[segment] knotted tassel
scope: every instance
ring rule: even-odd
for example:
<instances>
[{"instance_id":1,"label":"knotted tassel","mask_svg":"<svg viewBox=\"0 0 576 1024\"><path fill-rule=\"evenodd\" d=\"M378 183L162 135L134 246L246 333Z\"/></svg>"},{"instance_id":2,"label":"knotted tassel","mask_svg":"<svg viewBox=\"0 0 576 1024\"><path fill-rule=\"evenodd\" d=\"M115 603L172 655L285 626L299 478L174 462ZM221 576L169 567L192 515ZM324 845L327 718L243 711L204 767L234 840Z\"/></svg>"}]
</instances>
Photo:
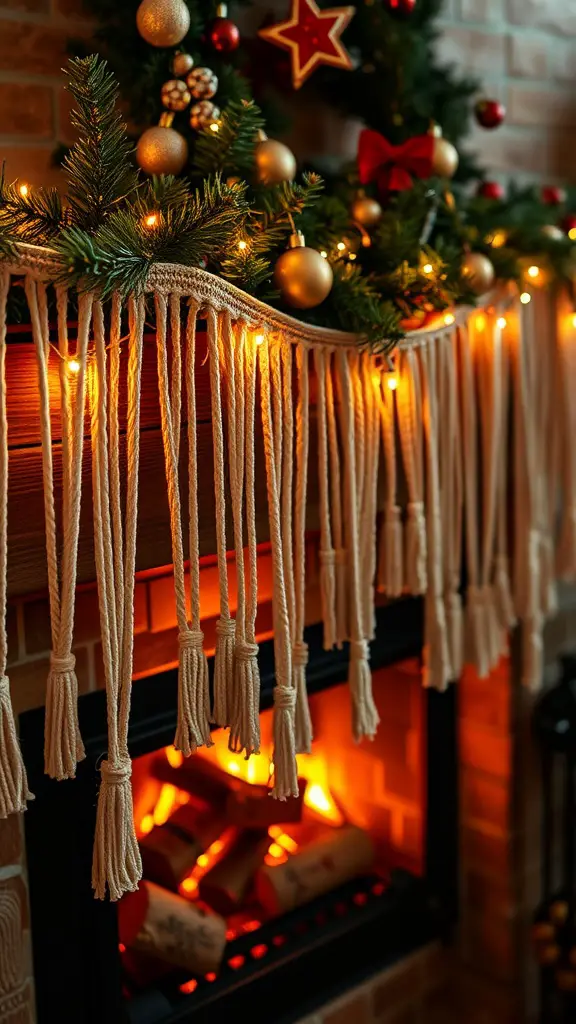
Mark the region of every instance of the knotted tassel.
<instances>
[{"instance_id":1,"label":"knotted tassel","mask_svg":"<svg viewBox=\"0 0 576 1024\"><path fill-rule=\"evenodd\" d=\"M0 819L7 817L10 813L18 813L26 810L26 801L34 798L28 789L27 777L18 742L13 711L11 702L9 681L7 675L0 675Z\"/></svg>"},{"instance_id":2,"label":"knotted tassel","mask_svg":"<svg viewBox=\"0 0 576 1024\"><path fill-rule=\"evenodd\" d=\"M229 749L236 754L245 750L246 760L253 754L260 754L259 700L260 692L260 680L258 662L258 644L246 641L236 641L234 656L234 671L235 675L233 704L230 717Z\"/></svg>"},{"instance_id":3,"label":"knotted tassel","mask_svg":"<svg viewBox=\"0 0 576 1024\"><path fill-rule=\"evenodd\" d=\"M92 873L92 883L96 898L105 899L107 885L112 902L120 899L123 893L136 890L142 874L142 865L133 823L134 819L131 783L131 763L129 758L119 758L116 762L104 760L100 766L101 782L98 803Z\"/></svg>"},{"instance_id":4,"label":"knotted tassel","mask_svg":"<svg viewBox=\"0 0 576 1024\"><path fill-rule=\"evenodd\" d=\"M336 603L336 628L337 642L336 646L340 649L343 641L348 637L348 615L349 605L348 582L348 557L346 548L342 547L335 547L335 554Z\"/></svg>"},{"instance_id":5,"label":"knotted tassel","mask_svg":"<svg viewBox=\"0 0 576 1024\"><path fill-rule=\"evenodd\" d=\"M334 548L319 551L320 566L319 577L322 614L324 626L324 650L330 650L336 645L336 554Z\"/></svg>"},{"instance_id":6,"label":"knotted tassel","mask_svg":"<svg viewBox=\"0 0 576 1024\"><path fill-rule=\"evenodd\" d=\"M554 553L552 539L547 533L541 533L540 538L540 584L541 588L540 601L542 611L545 618L555 615L558 609L558 603L554 569Z\"/></svg>"},{"instance_id":7,"label":"knotted tassel","mask_svg":"<svg viewBox=\"0 0 576 1024\"><path fill-rule=\"evenodd\" d=\"M371 675L369 660L369 646L367 640L351 640L350 647L349 683L352 700L352 722L354 739L358 742L365 736L372 740L376 734L379 721L379 716L373 699Z\"/></svg>"},{"instance_id":8,"label":"knotted tassel","mask_svg":"<svg viewBox=\"0 0 576 1024\"><path fill-rule=\"evenodd\" d=\"M298 797L298 784L294 721L297 698L296 690L291 686L278 685L274 690L274 724L273 728L274 740L274 785L272 791L272 796L283 801L290 797Z\"/></svg>"},{"instance_id":9,"label":"knotted tassel","mask_svg":"<svg viewBox=\"0 0 576 1024\"><path fill-rule=\"evenodd\" d=\"M426 525L423 501L409 502L407 507L408 517L406 527L406 560L405 564L407 589L410 594L417 595L425 593L427 586L427 575L426 564L427 558Z\"/></svg>"},{"instance_id":10,"label":"knotted tassel","mask_svg":"<svg viewBox=\"0 0 576 1024\"><path fill-rule=\"evenodd\" d=\"M216 643L214 665L214 701L212 717L215 724L221 727L226 727L230 724L231 703L230 691L234 674L235 623L233 619L220 616L216 624Z\"/></svg>"},{"instance_id":11,"label":"knotted tassel","mask_svg":"<svg viewBox=\"0 0 576 1024\"><path fill-rule=\"evenodd\" d=\"M495 595L493 587L485 583L480 590L480 600L482 605L484 622L483 629L488 667L488 671L492 670L498 661L502 650L502 637L495 605Z\"/></svg>"},{"instance_id":12,"label":"knotted tassel","mask_svg":"<svg viewBox=\"0 0 576 1024\"><path fill-rule=\"evenodd\" d=\"M204 636L202 630L185 629L178 634L179 663L178 678L178 712L174 746L186 756L195 752L199 745L212 746L209 722L209 688L207 660L203 648Z\"/></svg>"},{"instance_id":13,"label":"knotted tassel","mask_svg":"<svg viewBox=\"0 0 576 1024\"><path fill-rule=\"evenodd\" d=\"M75 777L76 764L85 756L78 721L78 685L75 670L76 659L73 654L58 656L51 652L46 697L45 738L45 770L50 777L62 780Z\"/></svg>"},{"instance_id":14,"label":"knotted tassel","mask_svg":"<svg viewBox=\"0 0 576 1024\"><path fill-rule=\"evenodd\" d=\"M488 675L490 670L487 646L485 607L482 597L481 588L475 585L469 585L467 592L466 621L466 660L476 668L479 678L484 678Z\"/></svg>"},{"instance_id":15,"label":"knotted tassel","mask_svg":"<svg viewBox=\"0 0 576 1024\"><path fill-rule=\"evenodd\" d=\"M402 594L403 586L403 561L402 554L403 536L401 516L401 509L396 505L387 505L382 525L379 548L380 552L379 569L378 573L379 589L390 598L398 597Z\"/></svg>"},{"instance_id":16,"label":"knotted tassel","mask_svg":"<svg viewBox=\"0 0 576 1024\"><path fill-rule=\"evenodd\" d=\"M460 592L452 590L447 593L444 598L450 661L453 679L457 679L461 676L464 658L463 615Z\"/></svg>"},{"instance_id":17,"label":"knotted tassel","mask_svg":"<svg viewBox=\"0 0 576 1024\"><path fill-rule=\"evenodd\" d=\"M495 605L499 623L502 630L507 633L517 622L512 595L507 556L503 555L498 555L495 561L495 578L494 582L495 598Z\"/></svg>"},{"instance_id":18,"label":"knotted tassel","mask_svg":"<svg viewBox=\"0 0 576 1024\"><path fill-rule=\"evenodd\" d=\"M306 684L306 667L308 663L308 644L302 641L298 641L293 644L292 657L293 685L296 693L295 719L294 724L296 753L311 753L313 733Z\"/></svg>"}]
</instances>

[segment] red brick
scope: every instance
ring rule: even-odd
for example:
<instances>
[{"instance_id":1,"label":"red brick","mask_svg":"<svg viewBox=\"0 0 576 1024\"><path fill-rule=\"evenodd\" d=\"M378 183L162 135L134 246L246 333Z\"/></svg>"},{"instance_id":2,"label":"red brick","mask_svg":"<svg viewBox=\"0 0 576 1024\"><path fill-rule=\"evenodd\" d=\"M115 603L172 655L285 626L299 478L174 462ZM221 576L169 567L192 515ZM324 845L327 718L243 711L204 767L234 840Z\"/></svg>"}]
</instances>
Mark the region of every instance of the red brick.
<instances>
[{"instance_id":1,"label":"red brick","mask_svg":"<svg viewBox=\"0 0 576 1024\"><path fill-rule=\"evenodd\" d=\"M46 685L49 668L49 658L43 658L38 660L22 663L11 668L9 674L13 707L17 715L32 708L43 706L45 702ZM88 692L91 687L88 653L87 648L80 648L74 651L76 658L76 672L80 694Z\"/></svg>"},{"instance_id":2,"label":"red brick","mask_svg":"<svg viewBox=\"0 0 576 1024\"><path fill-rule=\"evenodd\" d=\"M7 818L0 820L0 867L19 864L21 862L23 853L23 827L22 816L18 814L11 814Z\"/></svg>"},{"instance_id":3,"label":"red brick","mask_svg":"<svg viewBox=\"0 0 576 1024\"><path fill-rule=\"evenodd\" d=\"M417 803L420 793L419 777L405 764L391 758L386 758L385 763L385 780L386 790L405 801L412 803Z\"/></svg>"},{"instance_id":4,"label":"red brick","mask_svg":"<svg viewBox=\"0 0 576 1024\"><path fill-rule=\"evenodd\" d=\"M482 76L491 75L504 76L506 67L505 52L505 35L496 33L490 33L463 27L448 27L442 34L437 44L438 56L443 63L465 66L469 73L479 72Z\"/></svg>"},{"instance_id":5,"label":"red brick","mask_svg":"<svg viewBox=\"0 0 576 1024\"><path fill-rule=\"evenodd\" d=\"M518 902L514 891L515 879L504 876L498 879L489 877L470 871L465 873L464 887L465 903L468 913L476 915L483 915L500 919L503 927L514 918L518 910Z\"/></svg>"},{"instance_id":6,"label":"red brick","mask_svg":"<svg viewBox=\"0 0 576 1024\"><path fill-rule=\"evenodd\" d=\"M541 126L547 129L576 127L576 113L571 92L530 88L519 84L511 84L509 88L509 101L507 119L509 125Z\"/></svg>"},{"instance_id":7,"label":"red brick","mask_svg":"<svg viewBox=\"0 0 576 1024\"><path fill-rule=\"evenodd\" d=\"M487 824L494 826L504 831L510 826L510 792L507 784L473 768L463 768L461 774L461 793L462 817L465 822Z\"/></svg>"},{"instance_id":8,"label":"red brick","mask_svg":"<svg viewBox=\"0 0 576 1024\"><path fill-rule=\"evenodd\" d=\"M44 74L59 77L67 58L67 50L66 46L69 34L65 26L59 29L49 25L34 24L27 21L0 19L0 69L12 71L21 71L24 66L28 74Z\"/></svg>"},{"instance_id":9,"label":"red brick","mask_svg":"<svg viewBox=\"0 0 576 1024\"><path fill-rule=\"evenodd\" d=\"M40 85L9 82L2 82L0 86L0 133L8 135L34 136L40 140L54 137L54 114L53 110L54 100L53 89Z\"/></svg>"},{"instance_id":10,"label":"red brick","mask_svg":"<svg viewBox=\"0 0 576 1024\"><path fill-rule=\"evenodd\" d=\"M513 921L504 927L502 919L486 908L482 911L463 910L462 935L466 963L481 975L500 981L511 981L516 975L516 939Z\"/></svg>"},{"instance_id":11,"label":"red brick","mask_svg":"<svg viewBox=\"0 0 576 1024\"><path fill-rule=\"evenodd\" d=\"M546 36L537 37L512 34L509 38L509 71L512 76L537 79L548 79L548 46Z\"/></svg>"},{"instance_id":12,"label":"red brick","mask_svg":"<svg viewBox=\"0 0 576 1024\"><path fill-rule=\"evenodd\" d=\"M460 723L460 751L462 763L502 778L509 778L511 770L511 738L488 728L483 727L464 719Z\"/></svg>"},{"instance_id":13,"label":"red brick","mask_svg":"<svg viewBox=\"0 0 576 1024\"><path fill-rule=\"evenodd\" d=\"M48 13L50 9L50 0L2 0L1 6L3 10L21 11L25 11L29 13L35 13L39 14Z\"/></svg>"},{"instance_id":14,"label":"red brick","mask_svg":"<svg viewBox=\"0 0 576 1024\"><path fill-rule=\"evenodd\" d=\"M64 181L61 171L52 165L54 143L50 141L42 145L2 145L2 157L6 164L6 180L11 181L18 179L22 180L34 186L64 187ZM0 21L0 36L2 31L2 24Z\"/></svg>"},{"instance_id":15,"label":"red brick","mask_svg":"<svg viewBox=\"0 0 576 1024\"><path fill-rule=\"evenodd\" d=\"M82 0L55 0L55 4L56 10L67 18L89 21L93 20L90 10Z\"/></svg>"}]
</instances>

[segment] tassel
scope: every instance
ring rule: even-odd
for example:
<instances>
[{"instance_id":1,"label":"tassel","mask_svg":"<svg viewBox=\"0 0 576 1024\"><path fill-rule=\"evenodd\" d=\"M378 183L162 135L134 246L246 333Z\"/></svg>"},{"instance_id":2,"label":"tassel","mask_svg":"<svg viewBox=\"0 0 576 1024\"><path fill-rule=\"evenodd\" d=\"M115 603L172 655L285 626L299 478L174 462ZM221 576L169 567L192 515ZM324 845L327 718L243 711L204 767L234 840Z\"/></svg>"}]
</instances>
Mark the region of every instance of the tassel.
<instances>
[{"instance_id":1,"label":"tassel","mask_svg":"<svg viewBox=\"0 0 576 1024\"><path fill-rule=\"evenodd\" d=\"M463 614L461 597L459 591L450 591L445 597L445 614L446 618L450 661L453 679L457 680L462 672L464 657Z\"/></svg>"},{"instance_id":2,"label":"tassel","mask_svg":"<svg viewBox=\"0 0 576 1024\"><path fill-rule=\"evenodd\" d=\"M296 753L311 753L313 732L306 683L306 669L308 662L308 644L300 640L293 645L292 656L293 686L296 692L295 718L294 722L295 742Z\"/></svg>"},{"instance_id":3,"label":"tassel","mask_svg":"<svg viewBox=\"0 0 576 1024\"><path fill-rule=\"evenodd\" d=\"M425 621L425 635L426 639L425 660L424 687L433 688L441 692L446 691L449 681L455 676L450 660L449 644L444 604L441 596L435 596L429 591L426 598Z\"/></svg>"},{"instance_id":4,"label":"tassel","mask_svg":"<svg viewBox=\"0 0 576 1024\"><path fill-rule=\"evenodd\" d=\"M18 742L13 711L11 703L9 681L7 675L1 675L0 680L0 819L5 818L12 813L20 813L26 809L26 801L34 798L28 789L26 772Z\"/></svg>"},{"instance_id":5,"label":"tassel","mask_svg":"<svg viewBox=\"0 0 576 1024\"><path fill-rule=\"evenodd\" d=\"M186 756L195 752L199 745L212 746L209 722L209 686L207 661L203 648L204 635L201 630L186 629L179 633L178 640L179 658L178 681L178 712L174 746Z\"/></svg>"},{"instance_id":6,"label":"tassel","mask_svg":"<svg viewBox=\"0 0 576 1024\"><path fill-rule=\"evenodd\" d=\"M348 562L347 549L338 546L335 550L336 603L336 616L337 636L338 640L336 645L338 649L342 649L342 642L349 636L348 621Z\"/></svg>"},{"instance_id":7,"label":"tassel","mask_svg":"<svg viewBox=\"0 0 576 1024\"><path fill-rule=\"evenodd\" d=\"M221 727L226 727L230 724L231 704L230 690L232 685L234 668L234 653L235 623L233 619L220 616L216 624L216 645L214 665L214 703L212 719L215 724Z\"/></svg>"},{"instance_id":8,"label":"tassel","mask_svg":"<svg viewBox=\"0 0 576 1024\"><path fill-rule=\"evenodd\" d=\"M484 626L483 631L486 647L486 654L488 666L488 672L492 670L498 662L502 649L502 637L495 605L495 593L492 585L486 584L480 589L480 600L483 608Z\"/></svg>"},{"instance_id":9,"label":"tassel","mask_svg":"<svg viewBox=\"0 0 576 1024\"><path fill-rule=\"evenodd\" d=\"M495 603L498 619L501 629L507 633L511 628L515 626L517 621L512 597L509 573L508 568L508 557L500 555L496 559L496 567L494 589L495 587Z\"/></svg>"},{"instance_id":10,"label":"tassel","mask_svg":"<svg viewBox=\"0 0 576 1024\"><path fill-rule=\"evenodd\" d=\"M352 699L352 712L353 734L357 743L364 737L374 740L380 719L373 699L371 674L369 662L369 646L366 640L350 641L349 685Z\"/></svg>"},{"instance_id":11,"label":"tassel","mask_svg":"<svg viewBox=\"0 0 576 1024\"><path fill-rule=\"evenodd\" d=\"M59 657L52 653L50 657L50 669L47 682L45 725L45 770L49 776L60 781L75 777L77 763L84 758L85 754L79 728L78 715L78 685L75 670L76 659L73 654Z\"/></svg>"},{"instance_id":12,"label":"tassel","mask_svg":"<svg viewBox=\"0 0 576 1024\"><path fill-rule=\"evenodd\" d=\"M229 740L229 749L236 754L246 750L246 760L253 754L260 754L259 698L260 694L260 680L258 662L258 644L245 641L238 641L235 646L234 659L234 701L232 710Z\"/></svg>"},{"instance_id":13,"label":"tassel","mask_svg":"<svg viewBox=\"0 0 576 1024\"><path fill-rule=\"evenodd\" d=\"M319 575L322 615L324 626L324 650L331 650L336 644L336 556L334 548L319 551L320 565Z\"/></svg>"},{"instance_id":14,"label":"tassel","mask_svg":"<svg viewBox=\"0 0 576 1024\"><path fill-rule=\"evenodd\" d=\"M475 667L479 678L487 678L490 668L488 662L487 642L485 632L486 626L485 609L480 588L474 585L469 585L467 592L466 623L466 660Z\"/></svg>"},{"instance_id":15,"label":"tassel","mask_svg":"<svg viewBox=\"0 0 576 1024\"><path fill-rule=\"evenodd\" d=\"M384 519L382 525L380 541L379 584L379 589L390 598L398 597L402 594L403 586L403 567L402 553L403 535L400 508L396 505L386 507Z\"/></svg>"},{"instance_id":16,"label":"tassel","mask_svg":"<svg viewBox=\"0 0 576 1024\"><path fill-rule=\"evenodd\" d=\"M556 614L558 610L558 603L556 586L554 576L554 556L552 540L547 534L542 533L540 536L540 605L545 618L550 617Z\"/></svg>"},{"instance_id":17,"label":"tassel","mask_svg":"<svg viewBox=\"0 0 576 1024\"><path fill-rule=\"evenodd\" d=\"M522 622L522 648L523 652L522 663L522 683L530 692L536 692L540 689L543 679L543 627L541 615L525 618Z\"/></svg>"},{"instance_id":18,"label":"tassel","mask_svg":"<svg viewBox=\"0 0 576 1024\"><path fill-rule=\"evenodd\" d=\"M98 800L96 828L92 872L92 885L97 899L105 899L107 885L111 901L117 901L126 892L136 891L142 872L141 858L134 828L134 818L131 782L131 763L128 757L119 759L115 762L104 760L100 766L101 782Z\"/></svg>"},{"instance_id":19,"label":"tassel","mask_svg":"<svg viewBox=\"0 0 576 1024\"><path fill-rule=\"evenodd\" d=\"M273 727L274 741L274 784L271 796L282 801L299 795L294 725L294 719L297 695L293 687L279 685L274 688L274 723Z\"/></svg>"},{"instance_id":20,"label":"tassel","mask_svg":"<svg viewBox=\"0 0 576 1024\"><path fill-rule=\"evenodd\" d=\"M427 587L427 575L426 564L427 558L426 525L423 502L408 502L408 517L406 529L406 560L405 564L407 588L409 593L413 595L425 594Z\"/></svg>"}]
</instances>

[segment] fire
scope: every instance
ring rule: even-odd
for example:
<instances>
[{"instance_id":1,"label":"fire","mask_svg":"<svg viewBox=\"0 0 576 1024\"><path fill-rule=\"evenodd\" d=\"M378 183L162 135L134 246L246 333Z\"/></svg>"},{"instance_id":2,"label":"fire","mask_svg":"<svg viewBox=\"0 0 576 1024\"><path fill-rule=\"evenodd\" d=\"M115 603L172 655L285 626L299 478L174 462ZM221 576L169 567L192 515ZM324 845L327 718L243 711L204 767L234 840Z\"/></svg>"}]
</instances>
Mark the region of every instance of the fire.
<instances>
[{"instance_id":1,"label":"fire","mask_svg":"<svg viewBox=\"0 0 576 1024\"><path fill-rule=\"evenodd\" d=\"M307 786L304 797L304 802L310 809L324 817L334 825L342 825L344 820L343 816L330 794L329 791L318 783L312 783Z\"/></svg>"},{"instance_id":2,"label":"fire","mask_svg":"<svg viewBox=\"0 0 576 1024\"><path fill-rule=\"evenodd\" d=\"M172 768L177 769L181 766L184 760L184 755L173 746L165 747L165 753L167 761Z\"/></svg>"},{"instance_id":3,"label":"fire","mask_svg":"<svg viewBox=\"0 0 576 1024\"><path fill-rule=\"evenodd\" d=\"M200 854L190 874L180 883L179 888L180 894L191 899L197 899L200 879L217 863L234 838L235 831L232 827L223 833L221 837L213 842L204 853Z\"/></svg>"}]
</instances>

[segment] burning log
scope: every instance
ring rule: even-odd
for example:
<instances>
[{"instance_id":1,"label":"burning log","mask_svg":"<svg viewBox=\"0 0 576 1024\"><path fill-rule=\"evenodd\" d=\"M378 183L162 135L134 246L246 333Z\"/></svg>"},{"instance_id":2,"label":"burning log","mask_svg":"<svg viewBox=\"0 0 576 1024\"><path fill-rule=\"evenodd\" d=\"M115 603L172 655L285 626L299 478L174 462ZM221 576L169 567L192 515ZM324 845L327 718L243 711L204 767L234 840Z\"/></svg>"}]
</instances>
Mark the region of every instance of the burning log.
<instances>
[{"instance_id":1,"label":"burning log","mask_svg":"<svg viewBox=\"0 0 576 1024\"><path fill-rule=\"evenodd\" d=\"M371 837L367 832L354 826L346 826L341 828L336 828L300 849L284 862L274 866L264 865L258 870L255 881L256 892L259 902L272 917L289 911L310 901L316 897L335 888L348 880L369 870L373 863L375 851Z\"/></svg>"},{"instance_id":2,"label":"burning log","mask_svg":"<svg viewBox=\"0 0 576 1024\"><path fill-rule=\"evenodd\" d=\"M218 971L221 963L226 942L226 922L220 917L149 881L142 881L137 891L125 895L119 903L119 932L121 942L129 949L134 949L192 973L201 974Z\"/></svg>"},{"instance_id":3,"label":"burning log","mask_svg":"<svg viewBox=\"0 0 576 1024\"><path fill-rule=\"evenodd\" d=\"M158 757L154 762L152 768L153 777L160 781L174 785L190 794L193 803L204 808L219 809L224 809L233 779L226 772L202 758L185 758L178 767L174 767L163 757Z\"/></svg>"},{"instance_id":4,"label":"burning log","mask_svg":"<svg viewBox=\"0 0 576 1024\"><path fill-rule=\"evenodd\" d=\"M154 827L151 832L141 839L140 844L144 875L148 879L176 892L179 885L190 872L200 855L204 853L221 834L225 826L225 821L222 813L209 811L200 813L192 804L186 804L177 809L164 824Z\"/></svg>"},{"instance_id":5,"label":"burning log","mask_svg":"<svg viewBox=\"0 0 576 1024\"><path fill-rule=\"evenodd\" d=\"M283 801L270 799L270 789L266 786L247 783L234 778L232 781L226 804L226 814L229 822L241 828L252 829L266 829L273 825L300 822L302 815L304 795L307 783L306 779L299 779L299 795Z\"/></svg>"},{"instance_id":6,"label":"burning log","mask_svg":"<svg viewBox=\"0 0 576 1024\"><path fill-rule=\"evenodd\" d=\"M270 843L270 838L266 832L254 830L246 830L239 833L218 862L206 874L200 881L200 896L208 905L221 914L228 915L238 910L253 884L255 873L262 864Z\"/></svg>"}]
</instances>

